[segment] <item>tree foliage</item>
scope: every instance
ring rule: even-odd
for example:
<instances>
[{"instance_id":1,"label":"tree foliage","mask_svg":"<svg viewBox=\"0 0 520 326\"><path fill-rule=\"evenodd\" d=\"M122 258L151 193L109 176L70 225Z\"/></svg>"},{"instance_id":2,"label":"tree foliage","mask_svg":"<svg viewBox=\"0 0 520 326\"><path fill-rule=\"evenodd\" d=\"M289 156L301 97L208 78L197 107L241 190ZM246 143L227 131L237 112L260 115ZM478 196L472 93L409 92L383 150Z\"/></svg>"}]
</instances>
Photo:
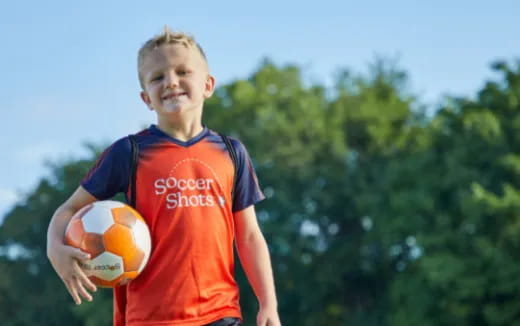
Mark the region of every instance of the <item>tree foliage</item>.
<instances>
[{"instance_id":1,"label":"tree foliage","mask_svg":"<svg viewBox=\"0 0 520 326\"><path fill-rule=\"evenodd\" d=\"M385 59L376 61L367 75L356 75L347 70L339 72L334 88L306 82L299 67L276 65L266 59L250 77L221 86L205 106L204 123L211 128L239 138L247 147L252 157L267 200L257 206L258 217L271 250L282 322L287 325L512 325L520 323L520 265L517 260L520 244L520 64L500 62L493 65L498 77L486 83L474 98L448 98L439 110L428 117L418 99L407 92L407 74ZM47 261L45 250L46 229L53 212L74 190L99 153L99 148L92 147L88 159L59 162L50 167L50 174L9 213L0 229L0 318L2 325L109 325L111 318L111 292L96 292L94 302L76 307ZM246 326L254 324L257 303L243 273L237 269Z\"/></svg>"}]
</instances>

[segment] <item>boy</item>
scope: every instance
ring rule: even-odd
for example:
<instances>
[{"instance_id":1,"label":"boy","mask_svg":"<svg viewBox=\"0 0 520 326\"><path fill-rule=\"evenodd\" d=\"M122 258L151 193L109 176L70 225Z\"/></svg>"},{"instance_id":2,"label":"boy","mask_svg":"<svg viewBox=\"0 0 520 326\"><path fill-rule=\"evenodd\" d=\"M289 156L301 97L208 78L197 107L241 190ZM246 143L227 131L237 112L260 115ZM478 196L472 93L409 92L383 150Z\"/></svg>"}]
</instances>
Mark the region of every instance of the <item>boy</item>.
<instances>
[{"instance_id":1,"label":"boy","mask_svg":"<svg viewBox=\"0 0 520 326\"><path fill-rule=\"evenodd\" d=\"M157 123L135 135L139 155L135 180L136 208L146 220L152 235L152 252L148 264L139 277L127 284L114 289L114 326L176 325L189 326L214 325L241 325L241 314L238 299L238 288L234 279L233 244L234 240L242 264L259 302L257 326L280 326L270 260L267 246L256 219L254 204L263 199L248 154L241 143L232 138L231 143L236 152L236 168L222 136L205 127L201 122L203 103L214 92L215 80L210 74L204 52L194 39L182 33L172 33L167 27L163 33L147 41L139 51L138 69L142 100L157 116ZM71 197L56 210L48 229L48 257L76 303L80 305L82 298L92 301L91 291L95 291L96 287L81 270L77 260L89 259L88 254L63 244L64 231L73 214L82 207L97 200L105 200L122 191L129 199L131 192L131 143L128 136L117 141L106 150Z\"/></svg>"}]
</instances>

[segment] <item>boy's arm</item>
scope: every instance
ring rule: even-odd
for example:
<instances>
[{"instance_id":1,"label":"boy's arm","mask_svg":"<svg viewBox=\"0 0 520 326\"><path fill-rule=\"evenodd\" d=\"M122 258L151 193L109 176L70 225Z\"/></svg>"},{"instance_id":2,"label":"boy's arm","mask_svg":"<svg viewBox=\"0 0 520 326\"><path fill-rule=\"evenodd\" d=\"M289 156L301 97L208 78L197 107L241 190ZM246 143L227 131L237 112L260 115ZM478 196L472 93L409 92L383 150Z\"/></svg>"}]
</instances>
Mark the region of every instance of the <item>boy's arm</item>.
<instances>
[{"instance_id":1,"label":"boy's arm","mask_svg":"<svg viewBox=\"0 0 520 326\"><path fill-rule=\"evenodd\" d=\"M79 266L77 260L82 260L89 259L89 255L76 248L65 245L63 241L66 228L73 215L81 208L97 200L97 199L80 186L67 201L66 201L57 209L52 218L49 225L47 235L47 255L53 267L66 286L77 305L81 303L81 296L91 302L92 296L86 291L85 287L92 291L96 291L96 287L88 278Z\"/></svg>"},{"instance_id":2,"label":"boy's arm","mask_svg":"<svg viewBox=\"0 0 520 326\"><path fill-rule=\"evenodd\" d=\"M253 204L245 209L234 213L236 237L236 245L240 260L249 281L259 301L259 311L257 317L257 326L277 326L281 325L277 310L277 303L273 275L268 248L264 237L258 224L254 207Z\"/></svg>"}]
</instances>

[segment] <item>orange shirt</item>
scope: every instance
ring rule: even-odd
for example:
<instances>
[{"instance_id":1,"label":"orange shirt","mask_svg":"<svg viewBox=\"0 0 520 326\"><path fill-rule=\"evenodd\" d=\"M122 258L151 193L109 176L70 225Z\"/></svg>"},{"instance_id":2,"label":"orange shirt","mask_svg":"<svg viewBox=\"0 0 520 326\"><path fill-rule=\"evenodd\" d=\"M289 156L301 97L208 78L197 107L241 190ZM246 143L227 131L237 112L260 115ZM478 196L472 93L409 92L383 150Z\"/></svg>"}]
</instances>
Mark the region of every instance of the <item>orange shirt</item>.
<instances>
[{"instance_id":1,"label":"orange shirt","mask_svg":"<svg viewBox=\"0 0 520 326\"><path fill-rule=\"evenodd\" d=\"M168 136L154 125L136 135L140 153L136 181L136 208L146 220L152 235L152 252L147 265L141 274L127 285L115 289L115 325L169 325L200 326L225 317L241 317L238 286L234 278L234 257L233 252L234 230L233 211L239 211L263 199L250 159L243 145L236 140L231 139L238 156L237 179L234 202L231 206L231 190L233 185L234 167L224 143L218 134L206 128L199 135L187 142L182 142ZM129 195L130 147L128 139L123 138L107 149L82 183L83 187L98 199L108 199L120 190Z\"/></svg>"}]
</instances>

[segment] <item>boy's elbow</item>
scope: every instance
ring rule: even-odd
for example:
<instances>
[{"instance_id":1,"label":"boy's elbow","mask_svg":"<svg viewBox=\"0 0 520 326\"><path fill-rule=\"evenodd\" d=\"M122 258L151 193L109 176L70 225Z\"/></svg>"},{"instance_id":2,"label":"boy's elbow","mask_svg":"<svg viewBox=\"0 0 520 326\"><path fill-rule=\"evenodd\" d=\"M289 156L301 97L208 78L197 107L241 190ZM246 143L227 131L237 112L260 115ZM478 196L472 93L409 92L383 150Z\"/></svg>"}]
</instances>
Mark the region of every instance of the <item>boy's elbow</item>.
<instances>
[{"instance_id":1,"label":"boy's elbow","mask_svg":"<svg viewBox=\"0 0 520 326\"><path fill-rule=\"evenodd\" d=\"M248 248L260 246L266 244L265 239L262 234L262 233L258 231L256 232L252 231L254 232L248 232L245 234L240 235L242 236L237 236L237 246L239 249L244 248Z\"/></svg>"}]
</instances>

